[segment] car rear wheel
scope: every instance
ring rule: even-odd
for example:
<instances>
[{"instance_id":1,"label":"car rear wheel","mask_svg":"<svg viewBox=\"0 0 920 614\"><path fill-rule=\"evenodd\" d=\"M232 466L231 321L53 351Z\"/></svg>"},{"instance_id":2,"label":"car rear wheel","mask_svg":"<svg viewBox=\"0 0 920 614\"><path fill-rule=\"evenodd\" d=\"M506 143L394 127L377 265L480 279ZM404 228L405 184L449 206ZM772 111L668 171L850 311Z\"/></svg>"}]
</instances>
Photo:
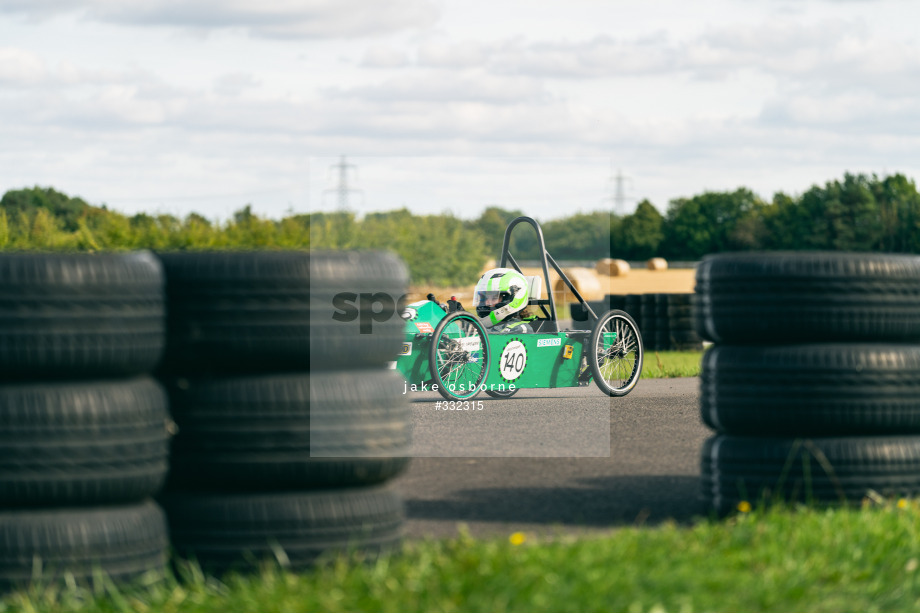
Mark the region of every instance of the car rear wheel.
<instances>
[{"instance_id":1,"label":"car rear wheel","mask_svg":"<svg viewBox=\"0 0 920 614\"><path fill-rule=\"evenodd\" d=\"M643 360L643 341L635 321L625 311L611 310L600 317L592 333L588 353L588 360L595 383L608 396L625 396L635 387L641 373Z\"/></svg>"}]
</instances>

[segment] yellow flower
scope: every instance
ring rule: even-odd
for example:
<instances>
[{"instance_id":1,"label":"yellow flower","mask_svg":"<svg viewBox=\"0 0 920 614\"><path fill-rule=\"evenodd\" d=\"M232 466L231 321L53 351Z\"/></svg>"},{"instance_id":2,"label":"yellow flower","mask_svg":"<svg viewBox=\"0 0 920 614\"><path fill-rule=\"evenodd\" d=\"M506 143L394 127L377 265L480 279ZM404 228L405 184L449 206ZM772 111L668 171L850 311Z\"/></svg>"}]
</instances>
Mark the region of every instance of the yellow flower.
<instances>
[{"instance_id":1,"label":"yellow flower","mask_svg":"<svg viewBox=\"0 0 920 614\"><path fill-rule=\"evenodd\" d=\"M512 545L518 546L522 544L526 541L526 537L524 533L520 532L515 532L510 535L509 540Z\"/></svg>"},{"instance_id":2,"label":"yellow flower","mask_svg":"<svg viewBox=\"0 0 920 614\"><path fill-rule=\"evenodd\" d=\"M750 512L752 508L751 507L750 503L747 501L742 501L738 503L737 508L740 512L745 513L746 513Z\"/></svg>"},{"instance_id":3,"label":"yellow flower","mask_svg":"<svg viewBox=\"0 0 920 614\"><path fill-rule=\"evenodd\" d=\"M906 499L902 498L900 499L899 499L897 503L897 507L900 509L906 509L908 505L908 503Z\"/></svg>"}]
</instances>

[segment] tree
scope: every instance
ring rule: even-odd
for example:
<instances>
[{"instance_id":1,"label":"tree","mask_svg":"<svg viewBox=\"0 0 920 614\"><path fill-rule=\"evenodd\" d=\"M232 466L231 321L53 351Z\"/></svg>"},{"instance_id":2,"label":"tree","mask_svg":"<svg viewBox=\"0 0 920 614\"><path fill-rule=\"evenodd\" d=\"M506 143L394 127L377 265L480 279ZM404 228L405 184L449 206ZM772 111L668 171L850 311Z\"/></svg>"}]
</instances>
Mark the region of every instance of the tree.
<instances>
[{"instance_id":1,"label":"tree","mask_svg":"<svg viewBox=\"0 0 920 614\"><path fill-rule=\"evenodd\" d=\"M5 248L9 242L10 238L9 225L7 215L5 210L0 209L0 249Z\"/></svg>"},{"instance_id":2,"label":"tree","mask_svg":"<svg viewBox=\"0 0 920 614\"><path fill-rule=\"evenodd\" d=\"M491 206L486 208L477 220L468 223L468 227L478 232L483 239L485 247L485 252L488 257L498 259L502 246L505 231L509 223L517 217L524 215L520 210L508 210L495 206ZM534 237L534 241L529 241L527 245L518 245L513 241L511 248L512 254L523 256L524 251L532 251L536 242Z\"/></svg>"},{"instance_id":3,"label":"tree","mask_svg":"<svg viewBox=\"0 0 920 614\"><path fill-rule=\"evenodd\" d=\"M612 257L630 260L646 260L658 255L660 245L664 237L663 229L664 218L649 200L642 200L633 213L625 216L620 220L612 225L610 253Z\"/></svg>"},{"instance_id":4,"label":"tree","mask_svg":"<svg viewBox=\"0 0 920 614\"><path fill-rule=\"evenodd\" d=\"M581 260L595 260L609 255L610 213L602 211L584 214L579 213L566 217L550 221L543 225L545 242L548 250L558 260L562 259ZM535 256L540 257L537 252Z\"/></svg>"},{"instance_id":5,"label":"tree","mask_svg":"<svg viewBox=\"0 0 920 614\"><path fill-rule=\"evenodd\" d=\"M664 241L661 250L663 256L670 258L696 260L707 254L742 248L734 239L736 226L760 201L749 189L739 188L733 192L707 192L689 199L684 198L673 200L668 210L663 229Z\"/></svg>"},{"instance_id":6,"label":"tree","mask_svg":"<svg viewBox=\"0 0 920 614\"><path fill-rule=\"evenodd\" d=\"M846 173L843 183L837 181L827 182L825 187L814 186L802 195L799 207L795 212L807 221L808 233L798 239L802 242L797 248L865 251L880 243L882 236L882 224L878 207L866 176Z\"/></svg>"},{"instance_id":7,"label":"tree","mask_svg":"<svg viewBox=\"0 0 920 614\"><path fill-rule=\"evenodd\" d=\"M21 212L31 217L35 215L38 210L42 209L55 218L57 224L63 230L71 232L77 230L79 226L79 219L91 210L105 211L104 207L92 207L80 198L72 198L49 187L45 188L36 186L32 188L7 191L0 200L0 208L11 214Z\"/></svg>"},{"instance_id":8,"label":"tree","mask_svg":"<svg viewBox=\"0 0 920 614\"><path fill-rule=\"evenodd\" d=\"M901 174L886 177L880 181L874 176L870 186L878 207L882 229L882 235L878 245L879 250L889 252L914 253L920 252L920 200L915 183Z\"/></svg>"}]
</instances>

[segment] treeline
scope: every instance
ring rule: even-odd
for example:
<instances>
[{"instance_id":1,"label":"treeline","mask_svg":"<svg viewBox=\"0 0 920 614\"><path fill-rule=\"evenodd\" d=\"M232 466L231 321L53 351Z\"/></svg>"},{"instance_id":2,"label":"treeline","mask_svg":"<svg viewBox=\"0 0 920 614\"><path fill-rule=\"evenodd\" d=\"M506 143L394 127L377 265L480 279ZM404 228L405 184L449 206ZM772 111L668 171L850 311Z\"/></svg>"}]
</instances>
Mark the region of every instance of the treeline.
<instances>
[{"instance_id":1,"label":"treeline","mask_svg":"<svg viewBox=\"0 0 920 614\"><path fill-rule=\"evenodd\" d=\"M633 214L613 222L611 226L611 253L626 259L644 259L655 255L677 260L697 260L706 254L728 251L771 250L830 250L920 253L920 198L915 183L901 174L879 177L875 175L846 174L843 180L828 181L824 186L814 186L799 197L777 193L770 202L764 201L747 189L741 188L733 192L709 192L693 197L673 200L664 217L647 201L642 202Z\"/></svg>"},{"instance_id":2,"label":"treeline","mask_svg":"<svg viewBox=\"0 0 920 614\"><path fill-rule=\"evenodd\" d=\"M463 285L473 283L486 260L498 257L507 223L526 212L490 206L475 220L462 220L450 215L415 215L404 209L366 215L362 220L349 213L314 213L269 220L253 214L249 205L237 211L225 222L215 222L193 213L181 219L170 215L124 215L47 188L8 191L0 200L0 250L232 249L255 248L314 249L391 249L407 262L413 282L437 285ZM593 260L607 256L637 261L660 255L671 260L694 261L709 253L737 250L836 250L920 253L920 196L913 181L900 174L881 177L849 174L795 196L778 193L768 203L744 187L731 192L708 192L692 197L673 200L663 215L649 201L642 201L631 215L617 216L604 212L577 214L541 222L547 247L557 260ZM539 258L535 232L526 224L516 228L510 250L519 261Z\"/></svg>"},{"instance_id":3,"label":"treeline","mask_svg":"<svg viewBox=\"0 0 920 614\"><path fill-rule=\"evenodd\" d=\"M72 198L53 189L36 187L28 189L7 191L0 201L0 250L108 251L138 249L176 250L187 249L280 248L309 248L310 224L308 215L293 216L277 221L260 218L247 206L234 213L231 219L223 223L213 222L198 214L192 213L181 219L171 215L156 215L140 214L129 216L101 207L93 206L78 198Z\"/></svg>"}]
</instances>

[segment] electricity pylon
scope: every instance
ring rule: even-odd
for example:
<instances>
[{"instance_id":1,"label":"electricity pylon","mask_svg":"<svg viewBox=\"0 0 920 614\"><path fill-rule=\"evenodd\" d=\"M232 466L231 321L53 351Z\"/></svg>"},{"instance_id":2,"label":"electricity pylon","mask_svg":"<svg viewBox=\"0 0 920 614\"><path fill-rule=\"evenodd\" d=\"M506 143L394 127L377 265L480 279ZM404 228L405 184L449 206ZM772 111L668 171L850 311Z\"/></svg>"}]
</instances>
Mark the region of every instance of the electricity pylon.
<instances>
[{"instance_id":1,"label":"electricity pylon","mask_svg":"<svg viewBox=\"0 0 920 614\"><path fill-rule=\"evenodd\" d=\"M344 212L352 211L349 202L350 193L363 194L363 190L356 189L349 186L349 171L353 171L356 180L357 178L357 166L347 163L345 155L341 155L339 163L330 166L329 170L337 172L337 186L334 188L325 189L322 194L333 193L337 194L337 210Z\"/></svg>"}]
</instances>

